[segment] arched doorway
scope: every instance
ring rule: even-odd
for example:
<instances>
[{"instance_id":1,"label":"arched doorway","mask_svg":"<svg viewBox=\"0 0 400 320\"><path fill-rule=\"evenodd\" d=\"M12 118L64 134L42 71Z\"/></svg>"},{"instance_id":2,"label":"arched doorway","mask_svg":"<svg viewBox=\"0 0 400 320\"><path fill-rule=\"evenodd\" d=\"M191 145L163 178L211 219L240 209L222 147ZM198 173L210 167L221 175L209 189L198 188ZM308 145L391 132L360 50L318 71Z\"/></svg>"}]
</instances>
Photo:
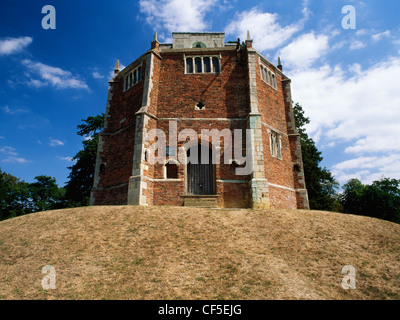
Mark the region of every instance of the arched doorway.
<instances>
[{"instance_id":1,"label":"arched doorway","mask_svg":"<svg viewBox=\"0 0 400 320\"><path fill-rule=\"evenodd\" d=\"M186 190L188 195L216 195L216 182L215 184L216 176L216 168L215 161L213 161L213 154L212 150L208 147L204 145L200 144L196 144L188 149L186 155L187 155L186 180Z\"/></svg>"}]
</instances>

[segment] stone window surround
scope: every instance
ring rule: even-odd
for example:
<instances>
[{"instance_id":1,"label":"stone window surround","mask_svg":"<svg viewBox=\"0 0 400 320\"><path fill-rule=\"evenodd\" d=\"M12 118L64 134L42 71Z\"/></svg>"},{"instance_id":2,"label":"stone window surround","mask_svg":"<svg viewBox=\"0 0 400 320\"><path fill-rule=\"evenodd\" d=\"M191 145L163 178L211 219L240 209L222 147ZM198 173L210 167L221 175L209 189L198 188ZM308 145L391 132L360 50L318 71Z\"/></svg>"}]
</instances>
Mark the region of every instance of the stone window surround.
<instances>
[{"instance_id":1,"label":"stone window surround","mask_svg":"<svg viewBox=\"0 0 400 320\"><path fill-rule=\"evenodd\" d=\"M269 130L270 146L270 150L272 157L282 160L282 155L281 136L278 132L271 130ZM276 147L276 148L273 147L274 143ZM275 140L274 138L275 135Z\"/></svg>"},{"instance_id":2,"label":"stone window surround","mask_svg":"<svg viewBox=\"0 0 400 320\"><path fill-rule=\"evenodd\" d=\"M221 73L221 63L222 57L220 52L218 55L214 54L208 55L207 54L203 55L188 55L184 54L183 56L184 60L184 74L217 74ZM196 58L200 58L202 62L202 72L196 72L195 69L195 60ZM207 72L203 71L205 70L204 58L206 58L206 57L210 58L210 60L211 72ZM187 59L192 57L193 61L193 72L189 73L187 71ZM212 62L213 58L218 58L219 66L219 72L213 72L213 64Z\"/></svg>"},{"instance_id":3,"label":"stone window surround","mask_svg":"<svg viewBox=\"0 0 400 320\"><path fill-rule=\"evenodd\" d=\"M277 80L276 73L271 70L267 67L261 63L260 64L260 75L262 80L276 90L277 90Z\"/></svg>"},{"instance_id":4,"label":"stone window surround","mask_svg":"<svg viewBox=\"0 0 400 320\"><path fill-rule=\"evenodd\" d=\"M179 169L180 163L175 159L171 158L164 160L163 171L163 180L168 181L172 181L170 182L177 181L181 181L181 179L177 178L168 178L167 173L167 165L170 164L175 164Z\"/></svg>"},{"instance_id":5,"label":"stone window surround","mask_svg":"<svg viewBox=\"0 0 400 320\"><path fill-rule=\"evenodd\" d=\"M143 80L143 70L142 63L139 64L141 65L139 65L128 72L126 76L124 76L124 92L128 91L130 89L136 85L141 81ZM134 75L135 71L138 76L139 76L136 80L136 82L134 82ZM130 77L132 77L131 79L132 83L130 85L129 82L128 83Z\"/></svg>"}]
</instances>

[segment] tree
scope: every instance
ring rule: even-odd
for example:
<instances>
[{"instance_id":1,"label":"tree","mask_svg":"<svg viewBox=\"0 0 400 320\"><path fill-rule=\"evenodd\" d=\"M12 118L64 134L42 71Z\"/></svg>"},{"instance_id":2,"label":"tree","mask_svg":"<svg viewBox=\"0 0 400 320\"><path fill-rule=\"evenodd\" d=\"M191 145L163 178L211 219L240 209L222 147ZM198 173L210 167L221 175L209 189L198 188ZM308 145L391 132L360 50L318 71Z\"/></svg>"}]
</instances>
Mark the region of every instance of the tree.
<instances>
[{"instance_id":1,"label":"tree","mask_svg":"<svg viewBox=\"0 0 400 320\"><path fill-rule=\"evenodd\" d=\"M319 210L333 210L338 209L337 192L339 185L330 172L325 168L320 168L320 163L323 159L312 138L310 138L306 132L305 126L310 123L310 119L305 116L305 112L300 104L296 103L294 107L294 114L296 127L300 135L300 139L302 151L304 171L306 186L309 198L310 209Z\"/></svg>"},{"instance_id":2,"label":"tree","mask_svg":"<svg viewBox=\"0 0 400 320\"><path fill-rule=\"evenodd\" d=\"M373 206L368 206L367 214L372 217L375 212L378 218L400 223L400 180L386 178L382 178L382 179L378 181L374 181L371 186L367 186L366 198L371 202L376 204L375 208L372 212Z\"/></svg>"},{"instance_id":3,"label":"tree","mask_svg":"<svg viewBox=\"0 0 400 320\"><path fill-rule=\"evenodd\" d=\"M28 204L29 193L28 188L28 184L9 174L1 171L0 168L0 220L2 220L23 215L30 212Z\"/></svg>"},{"instance_id":4,"label":"tree","mask_svg":"<svg viewBox=\"0 0 400 320\"><path fill-rule=\"evenodd\" d=\"M351 213L355 214L364 215L365 204L364 204L366 188L365 187L360 180L356 179L352 179L342 186L344 191L341 197L341 202L343 206L343 213Z\"/></svg>"},{"instance_id":5,"label":"tree","mask_svg":"<svg viewBox=\"0 0 400 320\"><path fill-rule=\"evenodd\" d=\"M58 209L64 207L64 189L58 187L55 179L47 176L39 176L35 178L36 181L32 183L21 181L17 178L0 170L0 220L11 218L39 211Z\"/></svg>"},{"instance_id":6,"label":"tree","mask_svg":"<svg viewBox=\"0 0 400 320\"><path fill-rule=\"evenodd\" d=\"M59 209L64 207L64 197L65 191L63 188L59 188L57 184L56 179L46 176L39 176L35 177L36 181L28 185L29 194L30 210L34 212L50 210Z\"/></svg>"},{"instance_id":7,"label":"tree","mask_svg":"<svg viewBox=\"0 0 400 320\"><path fill-rule=\"evenodd\" d=\"M375 181L370 185L364 185L357 179L352 179L342 187L344 191L341 197L341 201L343 205L344 212L354 214L368 216L395 222L400 223L400 180L386 178L382 178L381 180Z\"/></svg>"},{"instance_id":8,"label":"tree","mask_svg":"<svg viewBox=\"0 0 400 320\"><path fill-rule=\"evenodd\" d=\"M68 206L71 207L85 206L89 205L90 193L93 183L94 174L97 152L97 148L99 137L99 132L103 129L104 123L104 113L96 116L90 116L86 119L81 119L84 123L77 126L78 130L77 134L86 138L83 142L83 150L80 150L73 158L76 162L73 166L69 167L71 171L68 177L69 179L65 187L66 191L65 195L68 202Z\"/></svg>"}]
</instances>

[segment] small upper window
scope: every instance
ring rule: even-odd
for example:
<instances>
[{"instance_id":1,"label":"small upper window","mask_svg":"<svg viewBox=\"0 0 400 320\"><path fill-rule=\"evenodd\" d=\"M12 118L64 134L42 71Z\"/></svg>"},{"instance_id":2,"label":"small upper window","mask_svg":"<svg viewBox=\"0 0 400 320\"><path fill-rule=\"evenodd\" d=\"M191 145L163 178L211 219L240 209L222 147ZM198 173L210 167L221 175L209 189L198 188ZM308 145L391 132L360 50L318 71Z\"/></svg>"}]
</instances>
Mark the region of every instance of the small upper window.
<instances>
[{"instance_id":1,"label":"small upper window","mask_svg":"<svg viewBox=\"0 0 400 320\"><path fill-rule=\"evenodd\" d=\"M129 89L141 81L142 75L142 67L140 66L130 72L125 78L125 87L124 85L125 91Z\"/></svg>"},{"instance_id":2,"label":"small upper window","mask_svg":"<svg viewBox=\"0 0 400 320\"><path fill-rule=\"evenodd\" d=\"M261 68L261 72L262 78L264 81L268 82L268 78L269 76L267 72L266 68Z\"/></svg>"},{"instance_id":3,"label":"small upper window","mask_svg":"<svg viewBox=\"0 0 400 320\"><path fill-rule=\"evenodd\" d=\"M204 70L206 73L210 73L211 71L211 62L210 57L205 57L203 60L204 66Z\"/></svg>"},{"instance_id":4,"label":"small upper window","mask_svg":"<svg viewBox=\"0 0 400 320\"><path fill-rule=\"evenodd\" d=\"M212 60L213 68L213 72L215 73L219 73L220 71L220 66L219 59L217 57L213 57Z\"/></svg>"},{"instance_id":5,"label":"small upper window","mask_svg":"<svg viewBox=\"0 0 400 320\"><path fill-rule=\"evenodd\" d=\"M186 61L186 68L187 68L186 72L189 73L193 73L193 59L191 58L187 58Z\"/></svg>"},{"instance_id":6,"label":"small upper window","mask_svg":"<svg viewBox=\"0 0 400 320\"><path fill-rule=\"evenodd\" d=\"M196 58L195 59L195 73L201 73L203 72L202 63L202 59L198 57Z\"/></svg>"},{"instance_id":7,"label":"small upper window","mask_svg":"<svg viewBox=\"0 0 400 320\"><path fill-rule=\"evenodd\" d=\"M206 48L206 45L202 42L198 41L198 42L193 43L193 48Z\"/></svg>"},{"instance_id":8,"label":"small upper window","mask_svg":"<svg viewBox=\"0 0 400 320\"><path fill-rule=\"evenodd\" d=\"M260 69L261 79L267 83L274 88L277 89L276 76L270 69L261 64L260 67Z\"/></svg>"},{"instance_id":9,"label":"small upper window","mask_svg":"<svg viewBox=\"0 0 400 320\"><path fill-rule=\"evenodd\" d=\"M220 62L220 58L218 57L203 56L201 57L187 57L185 61L185 72L188 74L197 73L220 73L221 71Z\"/></svg>"}]
</instances>

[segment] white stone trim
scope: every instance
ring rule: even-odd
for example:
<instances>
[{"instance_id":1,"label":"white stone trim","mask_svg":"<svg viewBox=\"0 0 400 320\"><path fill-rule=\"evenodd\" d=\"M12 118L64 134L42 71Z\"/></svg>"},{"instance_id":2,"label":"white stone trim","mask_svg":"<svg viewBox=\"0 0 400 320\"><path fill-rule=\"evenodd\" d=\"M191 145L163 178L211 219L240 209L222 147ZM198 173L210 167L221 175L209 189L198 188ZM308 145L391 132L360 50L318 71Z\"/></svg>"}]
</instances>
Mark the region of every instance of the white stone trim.
<instances>
[{"instance_id":1,"label":"white stone trim","mask_svg":"<svg viewBox=\"0 0 400 320\"><path fill-rule=\"evenodd\" d=\"M272 183L268 183L268 186L278 188L283 189L294 192L297 191L293 188L288 187L274 184Z\"/></svg>"},{"instance_id":2,"label":"white stone trim","mask_svg":"<svg viewBox=\"0 0 400 320\"><path fill-rule=\"evenodd\" d=\"M162 169L163 171L163 178L165 179L162 179L163 181L168 180L179 180L181 179L177 179L169 178L167 176L167 169L166 165L171 163L172 164L176 164L174 165L180 166L180 162L177 160L173 158L168 158L170 159L165 159L164 162Z\"/></svg>"},{"instance_id":3,"label":"white stone trim","mask_svg":"<svg viewBox=\"0 0 400 320\"><path fill-rule=\"evenodd\" d=\"M270 146L270 150L271 156L280 160L282 160L282 141L281 136L278 132L271 130L270 129L269 136ZM276 150L274 149L273 134L275 137L275 139L278 139L277 149Z\"/></svg>"},{"instance_id":4,"label":"white stone trim","mask_svg":"<svg viewBox=\"0 0 400 320\"><path fill-rule=\"evenodd\" d=\"M155 120L162 121L246 121L246 118L158 118Z\"/></svg>"},{"instance_id":5,"label":"white stone trim","mask_svg":"<svg viewBox=\"0 0 400 320\"><path fill-rule=\"evenodd\" d=\"M262 125L266 127L270 130L275 131L277 133L278 133L283 136L289 136L288 134L277 129L271 126L264 122L262 122ZM270 132L267 129L268 133Z\"/></svg>"},{"instance_id":6,"label":"white stone trim","mask_svg":"<svg viewBox=\"0 0 400 320\"><path fill-rule=\"evenodd\" d=\"M223 183L227 183L242 184L247 184L250 182L247 180L225 180L220 179L216 180L216 182Z\"/></svg>"}]
</instances>

